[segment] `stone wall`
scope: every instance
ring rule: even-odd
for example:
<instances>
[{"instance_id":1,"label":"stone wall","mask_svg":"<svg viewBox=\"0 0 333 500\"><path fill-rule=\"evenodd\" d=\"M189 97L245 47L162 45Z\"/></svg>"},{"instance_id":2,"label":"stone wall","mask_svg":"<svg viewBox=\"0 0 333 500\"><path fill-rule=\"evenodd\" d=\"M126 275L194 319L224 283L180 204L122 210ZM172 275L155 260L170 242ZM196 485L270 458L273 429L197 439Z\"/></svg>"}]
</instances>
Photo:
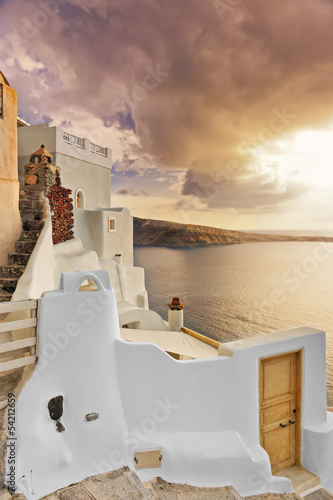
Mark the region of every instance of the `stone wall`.
<instances>
[{"instance_id":1,"label":"stone wall","mask_svg":"<svg viewBox=\"0 0 333 500\"><path fill-rule=\"evenodd\" d=\"M54 185L50 187L47 196L49 200L52 219L52 228L53 244L55 244L72 239L74 236L72 229L74 227L73 208L73 200L70 196L72 191L63 187L62 186L59 172L57 172Z\"/></svg>"}]
</instances>

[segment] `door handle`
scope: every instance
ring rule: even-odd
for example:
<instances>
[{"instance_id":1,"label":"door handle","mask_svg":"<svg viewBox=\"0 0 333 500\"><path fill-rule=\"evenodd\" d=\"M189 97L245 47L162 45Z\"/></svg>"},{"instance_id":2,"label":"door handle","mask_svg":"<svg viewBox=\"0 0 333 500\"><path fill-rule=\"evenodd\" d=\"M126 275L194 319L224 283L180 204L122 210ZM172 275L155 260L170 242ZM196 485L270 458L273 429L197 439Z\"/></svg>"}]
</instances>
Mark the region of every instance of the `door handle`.
<instances>
[{"instance_id":1,"label":"door handle","mask_svg":"<svg viewBox=\"0 0 333 500\"><path fill-rule=\"evenodd\" d=\"M287 426L289 426L295 424L295 421L293 421L290 419L287 424L283 424L281 423L279 424L281 428L283 428Z\"/></svg>"}]
</instances>

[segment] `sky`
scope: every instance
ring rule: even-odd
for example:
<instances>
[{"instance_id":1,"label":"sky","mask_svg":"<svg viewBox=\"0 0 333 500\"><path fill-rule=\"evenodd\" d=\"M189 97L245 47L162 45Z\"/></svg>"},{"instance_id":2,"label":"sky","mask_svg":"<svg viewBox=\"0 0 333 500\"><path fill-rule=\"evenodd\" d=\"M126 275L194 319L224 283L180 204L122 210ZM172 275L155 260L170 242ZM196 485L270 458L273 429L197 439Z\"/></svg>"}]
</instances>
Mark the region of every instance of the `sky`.
<instances>
[{"instance_id":1,"label":"sky","mask_svg":"<svg viewBox=\"0 0 333 500\"><path fill-rule=\"evenodd\" d=\"M47 122L113 149L112 206L128 206L134 216L235 229L292 229L324 231L333 230L333 0L0 0L0 68L18 94L18 115L33 124Z\"/></svg>"}]
</instances>

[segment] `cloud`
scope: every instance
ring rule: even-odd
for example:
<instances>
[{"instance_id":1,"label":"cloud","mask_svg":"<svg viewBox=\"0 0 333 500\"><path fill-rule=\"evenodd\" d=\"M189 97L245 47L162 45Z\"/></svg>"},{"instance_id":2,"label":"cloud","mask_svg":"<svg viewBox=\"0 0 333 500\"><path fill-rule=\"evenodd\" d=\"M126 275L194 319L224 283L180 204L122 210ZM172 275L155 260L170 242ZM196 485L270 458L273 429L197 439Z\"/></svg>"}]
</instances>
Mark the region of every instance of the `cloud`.
<instances>
[{"instance_id":1,"label":"cloud","mask_svg":"<svg viewBox=\"0 0 333 500\"><path fill-rule=\"evenodd\" d=\"M19 95L19 114L34 123L40 122L45 114L57 122L68 122L77 130L89 130L89 124L99 123L100 143L117 135L116 169L142 171L149 167L172 171L187 170L182 190L184 196L195 196L211 207L257 208L272 207L297 199L309 189L306 181L297 183L292 170L281 173L278 169L266 165L253 169L263 148L277 147L280 139L289 140L298 129L325 129L333 123L333 61L329 49L333 44L333 3L328 0L294 0L290 2L277 2L273 0L254 0L240 3L221 16L213 1L153 2L149 0L134 3L129 0L52 0L15 0L1 3L0 44L2 68ZM222 191L217 195L200 194L201 189Z\"/></svg>"},{"instance_id":2,"label":"cloud","mask_svg":"<svg viewBox=\"0 0 333 500\"><path fill-rule=\"evenodd\" d=\"M121 189L116 192L116 195L131 196L148 196L147 192L144 190L137 191L136 189L132 187L130 188L125 188Z\"/></svg>"},{"instance_id":3,"label":"cloud","mask_svg":"<svg viewBox=\"0 0 333 500\"><path fill-rule=\"evenodd\" d=\"M273 164L268 166L263 166L252 171L249 169L246 175L231 176L225 173L217 172L215 174L208 174L188 170L185 179L182 190L182 194L197 199L211 209L233 208L240 209L255 209L258 211L276 211L279 204L302 198L307 192L311 190L311 185L299 184L295 178L287 178L279 171L278 166Z\"/></svg>"}]
</instances>

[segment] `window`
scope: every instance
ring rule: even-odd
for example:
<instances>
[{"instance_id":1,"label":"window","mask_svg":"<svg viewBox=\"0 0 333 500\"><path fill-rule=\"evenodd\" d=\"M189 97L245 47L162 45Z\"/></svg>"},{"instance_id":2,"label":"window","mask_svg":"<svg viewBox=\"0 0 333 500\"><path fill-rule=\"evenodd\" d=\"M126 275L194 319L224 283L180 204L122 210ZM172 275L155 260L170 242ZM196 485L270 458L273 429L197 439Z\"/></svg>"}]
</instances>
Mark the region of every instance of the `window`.
<instances>
[{"instance_id":1,"label":"window","mask_svg":"<svg viewBox=\"0 0 333 500\"><path fill-rule=\"evenodd\" d=\"M108 220L108 232L115 232L116 230L116 219L112 218L109 217Z\"/></svg>"},{"instance_id":2,"label":"window","mask_svg":"<svg viewBox=\"0 0 333 500\"><path fill-rule=\"evenodd\" d=\"M76 208L84 209L85 207L85 197L83 192L81 189L77 189L75 195L75 204Z\"/></svg>"},{"instance_id":3,"label":"window","mask_svg":"<svg viewBox=\"0 0 333 500\"><path fill-rule=\"evenodd\" d=\"M3 118L3 84L0 84L0 118Z\"/></svg>"}]
</instances>

